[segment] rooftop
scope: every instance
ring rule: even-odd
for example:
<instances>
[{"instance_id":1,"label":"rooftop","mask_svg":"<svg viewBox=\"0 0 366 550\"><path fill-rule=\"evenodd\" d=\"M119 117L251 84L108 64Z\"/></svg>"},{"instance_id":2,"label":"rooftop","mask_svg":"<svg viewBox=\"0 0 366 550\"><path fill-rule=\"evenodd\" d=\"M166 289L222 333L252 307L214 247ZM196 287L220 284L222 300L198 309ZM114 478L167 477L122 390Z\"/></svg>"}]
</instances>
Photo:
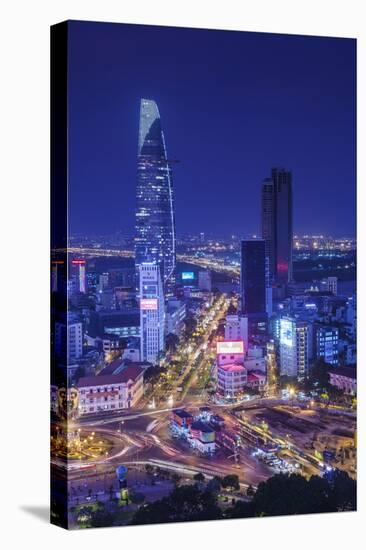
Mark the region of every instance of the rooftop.
<instances>
[{"instance_id":1,"label":"rooftop","mask_svg":"<svg viewBox=\"0 0 366 550\"><path fill-rule=\"evenodd\" d=\"M108 385L122 383L126 383L131 380L134 381L143 373L143 368L136 366L127 366L123 371L118 374L107 374L94 376L84 377L80 378L78 384L79 388L83 387L87 387Z\"/></svg>"},{"instance_id":2,"label":"rooftop","mask_svg":"<svg viewBox=\"0 0 366 550\"><path fill-rule=\"evenodd\" d=\"M222 370L228 373L231 372L238 372L236 373L242 372L246 372L247 369L242 365L232 363L228 363L230 364L222 365L218 366L218 370Z\"/></svg>"}]
</instances>

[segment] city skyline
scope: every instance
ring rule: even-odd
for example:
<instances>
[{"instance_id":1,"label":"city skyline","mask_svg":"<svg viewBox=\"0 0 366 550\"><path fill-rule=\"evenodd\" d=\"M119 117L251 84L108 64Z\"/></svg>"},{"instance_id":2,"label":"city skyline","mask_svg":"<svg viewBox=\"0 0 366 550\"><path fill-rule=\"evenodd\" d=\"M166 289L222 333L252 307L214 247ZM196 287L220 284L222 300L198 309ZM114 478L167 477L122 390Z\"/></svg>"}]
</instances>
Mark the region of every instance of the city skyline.
<instances>
[{"instance_id":1,"label":"city skyline","mask_svg":"<svg viewBox=\"0 0 366 550\"><path fill-rule=\"evenodd\" d=\"M352 123L352 94L340 75L320 73L324 61L354 43L350 41L186 29L66 22L52 28L52 68L60 68L56 53L68 60L66 73L52 71L52 113L67 112L67 118L52 117L52 203L60 210L52 215L51 274L51 522L72 529L92 527L356 510L357 448L357 334L356 239L315 236L336 220L339 232L351 227L356 213L343 195L342 183L351 170L346 148L332 125L325 92L331 81L338 101L344 92L342 139L348 136ZM77 225L91 232L81 239L59 226L61 213L73 233ZM119 56L132 36L136 47L125 63ZM296 226L311 223L311 235L296 236ZM308 85L310 75L318 77L316 98ZM333 155L333 163L320 164L326 150ZM302 180L304 166L311 172L312 179ZM176 239L176 224L181 235L189 231L191 237ZM70 236L63 247L54 236ZM56 75L65 77L63 95ZM82 54L84 47L93 63L89 66ZM268 96L259 88L269 79ZM67 153L67 174L62 172L65 167L62 146ZM255 222L258 229L249 236L249 225ZM68 197L64 210L57 197ZM206 61L198 70L192 59ZM247 50L251 44L251 56L239 59ZM208 238L214 232L230 238ZM131 108L139 95L140 109ZM349 77L353 67L348 58Z\"/></svg>"},{"instance_id":2,"label":"city skyline","mask_svg":"<svg viewBox=\"0 0 366 550\"><path fill-rule=\"evenodd\" d=\"M207 231L214 225L218 232L230 234L260 233L260 201L257 196L261 183L273 166L284 166L293 172L294 216L294 232L309 232L307 220L310 216L318 220L314 233L355 234L355 184L354 122L355 110L355 41L345 39L262 34L146 27L123 26L122 34L115 25L70 22L70 233L108 233L133 226L133 191L136 180L135 168L138 103L141 97L153 97L161 107L171 160L179 160L174 171L174 187L177 224L181 233ZM126 64L120 56L133 37L138 46ZM205 194L207 189L221 200L208 202ZM214 44L215 32L220 34L220 52ZM154 77L153 59L158 56L159 64ZM190 217L185 216L187 202L190 202ZM123 203L117 202L121 192L125 194ZM178 55L180 70L172 61ZM168 39L169 52L163 47ZM228 183L233 191L226 193ZM255 206L246 209L248 202ZM87 198L87 212L83 209ZM85 215L79 216L82 207Z\"/></svg>"}]
</instances>

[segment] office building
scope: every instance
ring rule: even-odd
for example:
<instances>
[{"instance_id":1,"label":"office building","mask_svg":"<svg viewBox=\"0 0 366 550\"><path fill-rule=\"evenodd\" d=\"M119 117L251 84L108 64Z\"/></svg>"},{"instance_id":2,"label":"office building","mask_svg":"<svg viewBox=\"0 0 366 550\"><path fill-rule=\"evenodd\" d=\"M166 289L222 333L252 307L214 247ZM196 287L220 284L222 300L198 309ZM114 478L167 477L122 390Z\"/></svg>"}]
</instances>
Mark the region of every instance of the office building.
<instances>
[{"instance_id":1,"label":"office building","mask_svg":"<svg viewBox=\"0 0 366 550\"><path fill-rule=\"evenodd\" d=\"M57 357L64 357L64 350L67 350L67 364L72 364L82 357L83 351L83 336L82 323L69 318L67 322L55 322L55 349Z\"/></svg>"},{"instance_id":2,"label":"office building","mask_svg":"<svg viewBox=\"0 0 366 550\"><path fill-rule=\"evenodd\" d=\"M166 334L174 334L179 337L183 332L185 327L184 320L186 316L186 304L183 302L176 299L172 299L168 301L166 307L165 320Z\"/></svg>"},{"instance_id":3,"label":"office building","mask_svg":"<svg viewBox=\"0 0 366 550\"><path fill-rule=\"evenodd\" d=\"M86 261L79 259L71 259L70 274L70 280L73 282L72 287L75 292L86 293Z\"/></svg>"},{"instance_id":4,"label":"office building","mask_svg":"<svg viewBox=\"0 0 366 550\"><path fill-rule=\"evenodd\" d=\"M262 237L265 241L269 272L270 281L280 285L285 285L292 280L292 248L293 232L292 209L292 173L281 168L273 168L270 178L265 179L262 184Z\"/></svg>"},{"instance_id":5,"label":"office building","mask_svg":"<svg viewBox=\"0 0 366 550\"><path fill-rule=\"evenodd\" d=\"M269 295L267 289L267 285L265 249L265 240L254 239L252 240L245 240L241 242L241 271L240 288L241 308L242 314L248 317L249 337L265 333L267 329L267 302Z\"/></svg>"},{"instance_id":6,"label":"office building","mask_svg":"<svg viewBox=\"0 0 366 550\"><path fill-rule=\"evenodd\" d=\"M164 135L157 105L154 100L142 99L140 106L140 114L138 148L136 228L135 241L135 263L137 276L142 263L152 263L158 265L160 270L164 292L170 294L174 288L176 263L174 206L171 168L168 161Z\"/></svg>"},{"instance_id":7,"label":"office building","mask_svg":"<svg viewBox=\"0 0 366 550\"><path fill-rule=\"evenodd\" d=\"M225 330L225 340L230 341L243 340L245 349L249 348L248 347L248 319L245 315L231 314L226 315Z\"/></svg>"},{"instance_id":8,"label":"office building","mask_svg":"<svg viewBox=\"0 0 366 550\"><path fill-rule=\"evenodd\" d=\"M280 376L296 377L299 381L303 379L308 375L309 353L309 326L307 322L290 317L281 317L280 322Z\"/></svg>"},{"instance_id":9,"label":"office building","mask_svg":"<svg viewBox=\"0 0 366 550\"><path fill-rule=\"evenodd\" d=\"M164 296L162 283L160 275L160 269L157 264L149 263L144 263L140 265L139 276L140 290L139 288L140 304L140 340L141 360L155 363L158 359L159 355L164 349L164 329L165 325L164 304Z\"/></svg>"},{"instance_id":10,"label":"office building","mask_svg":"<svg viewBox=\"0 0 366 550\"><path fill-rule=\"evenodd\" d=\"M313 339L314 347L314 359L323 359L327 363L333 366L338 366L339 362L339 332L337 327L314 324L314 335Z\"/></svg>"},{"instance_id":11,"label":"office building","mask_svg":"<svg viewBox=\"0 0 366 550\"><path fill-rule=\"evenodd\" d=\"M198 286L200 290L204 291L211 292L212 288L211 272L208 270L202 270L198 272Z\"/></svg>"}]
</instances>

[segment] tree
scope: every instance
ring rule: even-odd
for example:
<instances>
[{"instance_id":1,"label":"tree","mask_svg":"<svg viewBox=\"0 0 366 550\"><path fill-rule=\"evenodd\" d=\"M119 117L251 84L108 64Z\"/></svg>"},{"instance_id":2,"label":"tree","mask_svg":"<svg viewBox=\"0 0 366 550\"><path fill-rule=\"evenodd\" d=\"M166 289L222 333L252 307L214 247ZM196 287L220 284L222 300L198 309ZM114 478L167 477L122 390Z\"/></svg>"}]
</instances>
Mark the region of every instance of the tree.
<instances>
[{"instance_id":1,"label":"tree","mask_svg":"<svg viewBox=\"0 0 366 550\"><path fill-rule=\"evenodd\" d=\"M92 513L89 523L91 527L108 527L113 525L114 521L114 515L109 511L107 511L103 509L104 510L97 510Z\"/></svg>"},{"instance_id":2,"label":"tree","mask_svg":"<svg viewBox=\"0 0 366 550\"><path fill-rule=\"evenodd\" d=\"M175 352L179 344L179 338L176 334L170 333L166 335L166 348L171 352Z\"/></svg>"},{"instance_id":3,"label":"tree","mask_svg":"<svg viewBox=\"0 0 366 550\"><path fill-rule=\"evenodd\" d=\"M247 489L246 493L248 497L253 497L255 493L255 491L253 487L251 486L253 485L249 485Z\"/></svg>"},{"instance_id":4,"label":"tree","mask_svg":"<svg viewBox=\"0 0 366 550\"><path fill-rule=\"evenodd\" d=\"M141 507L134 515L131 524L135 525L168 522L191 521L198 521L218 519L223 517L222 513L217 504L216 496L206 490L201 490L197 485L192 486L184 486L175 488L169 496Z\"/></svg>"},{"instance_id":5,"label":"tree","mask_svg":"<svg viewBox=\"0 0 366 550\"><path fill-rule=\"evenodd\" d=\"M264 516L299 514L327 512L337 511L330 494L329 485L326 479L314 475L308 482L304 476L296 474L278 474L260 483L253 499L256 515L266 515Z\"/></svg>"},{"instance_id":6,"label":"tree","mask_svg":"<svg viewBox=\"0 0 366 550\"><path fill-rule=\"evenodd\" d=\"M239 479L237 475L235 474L229 474L223 478L221 483L223 488L229 488L232 490L239 490L240 488Z\"/></svg>"},{"instance_id":7,"label":"tree","mask_svg":"<svg viewBox=\"0 0 366 550\"><path fill-rule=\"evenodd\" d=\"M326 478L330 486L332 498L338 511L349 511L357 509L357 486L356 481L351 478L346 472L336 469L326 474Z\"/></svg>"},{"instance_id":8,"label":"tree","mask_svg":"<svg viewBox=\"0 0 366 550\"><path fill-rule=\"evenodd\" d=\"M205 477L203 473L199 472L193 476L193 479L198 482L201 483L203 483L205 481Z\"/></svg>"},{"instance_id":9,"label":"tree","mask_svg":"<svg viewBox=\"0 0 366 550\"><path fill-rule=\"evenodd\" d=\"M207 491L217 494L220 490L222 486L222 479L218 476L214 476L207 484L207 488L206 486Z\"/></svg>"},{"instance_id":10,"label":"tree","mask_svg":"<svg viewBox=\"0 0 366 550\"><path fill-rule=\"evenodd\" d=\"M171 476L171 478L175 485L178 485L181 479L181 476L179 474L175 473L174 472Z\"/></svg>"},{"instance_id":11,"label":"tree","mask_svg":"<svg viewBox=\"0 0 366 550\"><path fill-rule=\"evenodd\" d=\"M195 318L192 316L187 316L184 321L185 329L185 333L186 337L190 337L195 331L197 326L197 322Z\"/></svg>"},{"instance_id":12,"label":"tree","mask_svg":"<svg viewBox=\"0 0 366 550\"><path fill-rule=\"evenodd\" d=\"M130 499L133 504L140 505L144 503L146 498L144 494L140 492L136 492L131 494L130 495Z\"/></svg>"},{"instance_id":13,"label":"tree","mask_svg":"<svg viewBox=\"0 0 366 550\"><path fill-rule=\"evenodd\" d=\"M329 369L332 367L321 358L320 359L316 360L313 365L310 371L310 380L312 384L317 386L321 390L328 391L330 384Z\"/></svg>"},{"instance_id":14,"label":"tree","mask_svg":"<svg viewBox=\"0 0 366 550\"><path fill-rule=\"evenodd\" d=\"M252 501L249 502L237 500L231 508L227 509L225 513L225 517L229 519L244 518L255 517L255 509Z\"/></svg>"}]
</instances>

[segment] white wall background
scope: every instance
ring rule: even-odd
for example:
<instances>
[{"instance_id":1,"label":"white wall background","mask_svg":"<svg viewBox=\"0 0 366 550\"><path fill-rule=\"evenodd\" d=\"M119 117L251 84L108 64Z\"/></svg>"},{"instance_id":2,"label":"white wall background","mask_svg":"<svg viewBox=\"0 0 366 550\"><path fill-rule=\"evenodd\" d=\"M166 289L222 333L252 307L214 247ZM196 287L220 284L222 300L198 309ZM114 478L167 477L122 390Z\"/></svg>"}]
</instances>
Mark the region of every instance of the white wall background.
<instances>
[{"instance_id":1,"label":"white wall background","mask_svg":"<svg viewBox=\"0 0 366 550\"><path fill-rule=\"evenodd\" d=\"M136 0L132 2L81 0L31 0L2 2L1 13L0 127L1 137L0 185L1 261L0 310L0 415L1 467L0 471L1 539L7 538L6 547L69 548L141 548L188 548L267 547L272 549L292 546L298 548L359 548L363 543L362 521L365 517L364 479L365 461L364 405L365 391L365 351L362 339L365 303L364 291L365 268L361 266L359 276L359 383L361 403L359 418L359 513L348 514L245 520L161 526L103 529L68 533L49 525L45 517L48 503L48 433L49 357L48 331L49 245L49 25L67 19L78 19L276 32L358 37L359 101L359 256L365 265L364 247L365 163L365 102L366 94L365 75L366 59L362 1L295 0L190 1Z\"/></svg>"}]
</instances>

